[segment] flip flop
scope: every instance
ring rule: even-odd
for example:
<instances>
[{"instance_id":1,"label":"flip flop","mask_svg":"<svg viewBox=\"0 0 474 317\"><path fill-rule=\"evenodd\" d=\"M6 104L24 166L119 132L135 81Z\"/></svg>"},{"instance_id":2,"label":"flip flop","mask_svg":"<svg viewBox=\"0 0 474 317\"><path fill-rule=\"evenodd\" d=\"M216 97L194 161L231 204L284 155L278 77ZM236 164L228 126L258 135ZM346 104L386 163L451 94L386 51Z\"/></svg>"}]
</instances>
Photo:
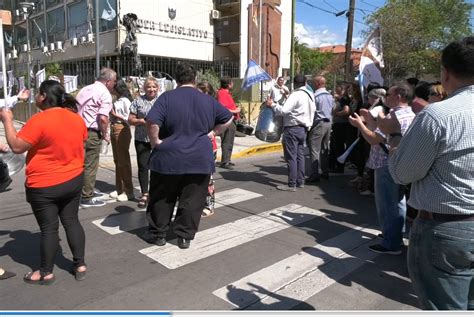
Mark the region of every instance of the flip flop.
<instances>
[{"instance_id":1,"label":"flip flop","mask_svg":"<svg viewBox=\"0 0 474 317\"><path fill-rule=\"evenodd\" d=\"M202 215L203 218L211 216L214 214L214 210L211 210L207 208L205 208L204 210L203 208Z\"/></svg>"},{"instance_id":2,"label":"flip flop","mask_svg":"<svg viewBox=\"0 0 474 317\"><path fill-rule=\"evenodd\" d=\"M25 274L25 275L23 279L25 283L31 284L42 285L50 285L54 283L56 279L54 275L53 276L52 278L46 279L44 277L52 273L46 273L46 274L40 271L40 279L36 280L32 280L31 277L33 276L34 272L35 271Z\"/></svg>"},{"instance_id":3,"label":"flip flop","mask_svg":"<svg viewBox=\"0 0 474 317\"><path fill-rule=\"evenodd\" d=\"M16 274L15 273L4 270L4 273L0 275L0 280L5 280L12 277L16 276Z\"/></svg>"}]
</instances>

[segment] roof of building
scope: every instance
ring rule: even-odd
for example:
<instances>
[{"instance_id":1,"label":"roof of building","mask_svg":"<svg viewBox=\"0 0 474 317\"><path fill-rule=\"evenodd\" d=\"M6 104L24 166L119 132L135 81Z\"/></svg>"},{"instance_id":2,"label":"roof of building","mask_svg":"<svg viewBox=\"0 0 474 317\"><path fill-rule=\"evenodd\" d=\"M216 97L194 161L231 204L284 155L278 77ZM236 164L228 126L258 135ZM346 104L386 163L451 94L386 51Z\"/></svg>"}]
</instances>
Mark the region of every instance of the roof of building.
<instances>
[{"instance_id":1,"label":"roof of building","mask_svg":"<svg viewBox=\"0 0 474 317\"><path fill-rule=\"evenodd\" d=\"M328 52L336 54L345 53L345 45L332 45L328 46L324 46L316 48L314 49L323 52ZM360 49L352 48L351 52L354 53L362 53L362 50Z\"/></svg>"}]
</instances>

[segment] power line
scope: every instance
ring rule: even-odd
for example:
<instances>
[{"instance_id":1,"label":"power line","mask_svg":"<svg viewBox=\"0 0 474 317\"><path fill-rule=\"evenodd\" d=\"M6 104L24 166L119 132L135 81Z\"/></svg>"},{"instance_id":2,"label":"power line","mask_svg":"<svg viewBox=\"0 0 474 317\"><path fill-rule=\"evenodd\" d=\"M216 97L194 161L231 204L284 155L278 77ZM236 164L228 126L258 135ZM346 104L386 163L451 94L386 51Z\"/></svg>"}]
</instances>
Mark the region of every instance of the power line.
<instances>
[{"instance_id":1,"label":"power line","mask_svg":"<svg viewBox=\"0 0 474 317\"><path fill-rule=\"evenodd\" d=\"M359 0L365 4L370 6L376 9L378 9L380 8L376 6L363 0Z\"/></svg>"},{"instance_id":2,"label":"power line","mask_svg":"<svg viewBox=\"0 0 474 317\"><path fill-rule=\"evenodd\" d=\"M333 12L316 6L303 0L299 0L297 1L305 4L311 7L322 11L333 15L336 15L337 12Z\"/></svg>"},{"instance_id":3,"label":"power line","mask_svg":"<svg viewBox=\"0 0 474 317\"><path fill-rule=\"evenodd\" d=\"M329 3L325 0L322 1L332 8L338 12L341 11L339 9L335 7L331 4Z\"/></svg>"}]
</instances>

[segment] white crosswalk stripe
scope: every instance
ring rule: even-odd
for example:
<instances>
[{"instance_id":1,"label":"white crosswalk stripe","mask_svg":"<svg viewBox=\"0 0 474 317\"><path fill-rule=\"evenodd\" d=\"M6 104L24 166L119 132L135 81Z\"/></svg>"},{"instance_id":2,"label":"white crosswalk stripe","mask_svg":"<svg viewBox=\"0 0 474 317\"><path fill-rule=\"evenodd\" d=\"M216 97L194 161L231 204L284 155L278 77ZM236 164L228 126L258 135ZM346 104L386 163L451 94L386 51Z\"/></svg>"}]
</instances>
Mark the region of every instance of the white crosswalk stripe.
<instances>
[{"instance_id":1,"label":"white crosswalk stripe","mask_svg":"<svg viewBox=\"0 0 474 317\"><path fill-rule=\"evenodd\" d=\"M144 209L129 213L116 214L92 221L92 223L108 233L114 235L148 226L144 211ZM261 194L238 188L234 188L226 191L216 192L215 199L215 208L219 208L225 206L234 204L263 196ZM116 200L112 201L116 203Z\"/></svg>"},{"instance_id":2,"label":"white crosswalk stripe","mask_svg":"<svg viewBox=\"0 0 474 317\"><path fill-rule=\"evenodd\" d=\"M290 204L278 208L209 229L197 233L191 248L183 251L174 245L170 244L161 247L155 246L150 247L140 250L141 253L149 257L170 269L175 269L187 264L200 260L257 239L307 221L319 216L326 215L323 212L295 204Z\"/></svg>"},{"instance_id":3,"label":"white crosswalk stripe","mask_svg":"<svg viewBox=\"0 0 474 317\"><path fill-rule=\"evenodd\" d=\"M367 245L376 235L379 231L373 229L357 227L341 234L320 244L315 245L300 252L227 285L213 292L213 294L239 308L253 310L268 309L268 304L274 309L287 310L304 301L335 282L377 255L367 249Z\"/></svg>"}]
</instances>

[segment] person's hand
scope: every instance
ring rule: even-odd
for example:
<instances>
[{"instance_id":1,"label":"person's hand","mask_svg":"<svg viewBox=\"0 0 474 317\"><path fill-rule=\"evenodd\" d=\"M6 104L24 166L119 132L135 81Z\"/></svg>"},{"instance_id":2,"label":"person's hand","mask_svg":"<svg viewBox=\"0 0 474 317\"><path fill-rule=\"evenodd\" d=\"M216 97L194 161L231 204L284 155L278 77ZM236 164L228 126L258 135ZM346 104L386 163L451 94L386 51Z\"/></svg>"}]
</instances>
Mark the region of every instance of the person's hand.
<instances>
[{"instance_id":1,"label":"person's hand","mask_svg":"<svg viewBox=\"0 0 474 317\"><path fill-rule=\"evenodd\" d=\"M357 128L361 128L364 124L361 117L356 113L353 114L353 115L348 118L351 125Z\"/></svg>"},{"instance_id":2,"label":"person's hand","mask_svg":"<svg viewBox=\"0 0 474 317\"><path fill-rule=\"evenodd\" d=\"M392 133L400 133L401 131L401 127L399 122L394 113L390 113L390 114L386 116L381 111L376 121L377 125L382 132L386 135L388 135Z\"/></svg>"},{"instance_id":3,"label":"person's hand","mask_svg":"<svg viewBox=\"0 0 474 317\"><path fill-rule=\"evenodd\" d=\"M2 107L4 108L0 108L0 120L4 122L13 121L13 112L7 107Z\"/></svg>"},{"instance_id":4,"label":"person's hand","mask_svg":"<svg viewBox=\"0 0 474 317\"><path fill-rule=\"evenodd\" d=\"M215 131L213 130L211 130L207 135L210 140L214 140L213 139L216 135Z\"/></svg>"},{"instance_id":5,"label":"person's hand","mask_svg":"<svg viewBox=\"0 0 474 317\"><path fill-rule=\"evenodd\" d=\"M364 109L364 108L359 110L360 115L362 116L367 127L369 129L372 131L376 130L377 124L375 120L375 119L370 113L368 109Z\"/></svg>"},{"instance_id":6,"label":"person's hand","mask_svg":"<svg viewBox=\"0 0 474 317\"><path fill-rule=\"evenodd\" d=\"M17 96L19 100L24 100L24 101L28 100L28 99L30 96L30 90L23 88L25 89L23 89L19 92Z\"/></svg>"},{"instance_id":7,"label":"person's hand","mask_svg":"<svg viewBox=\"0 0 474 317\"><path fill-rule=\"evenodd\" d=\"M10 149L8 145L6 144L0 144L0 153L5 153L9 151Z\"/></svg>"},{"instance_id":8,"label":"person's hand","mask_svg":"<svg viewBox=\"0 0 474 317\"><path fill-rule=\"evenodd\" d=\"M265 104L266 104L267 107L272 107L273 101L273 99L269 96L268 96Z\"/></svg>"}]
</instances>

